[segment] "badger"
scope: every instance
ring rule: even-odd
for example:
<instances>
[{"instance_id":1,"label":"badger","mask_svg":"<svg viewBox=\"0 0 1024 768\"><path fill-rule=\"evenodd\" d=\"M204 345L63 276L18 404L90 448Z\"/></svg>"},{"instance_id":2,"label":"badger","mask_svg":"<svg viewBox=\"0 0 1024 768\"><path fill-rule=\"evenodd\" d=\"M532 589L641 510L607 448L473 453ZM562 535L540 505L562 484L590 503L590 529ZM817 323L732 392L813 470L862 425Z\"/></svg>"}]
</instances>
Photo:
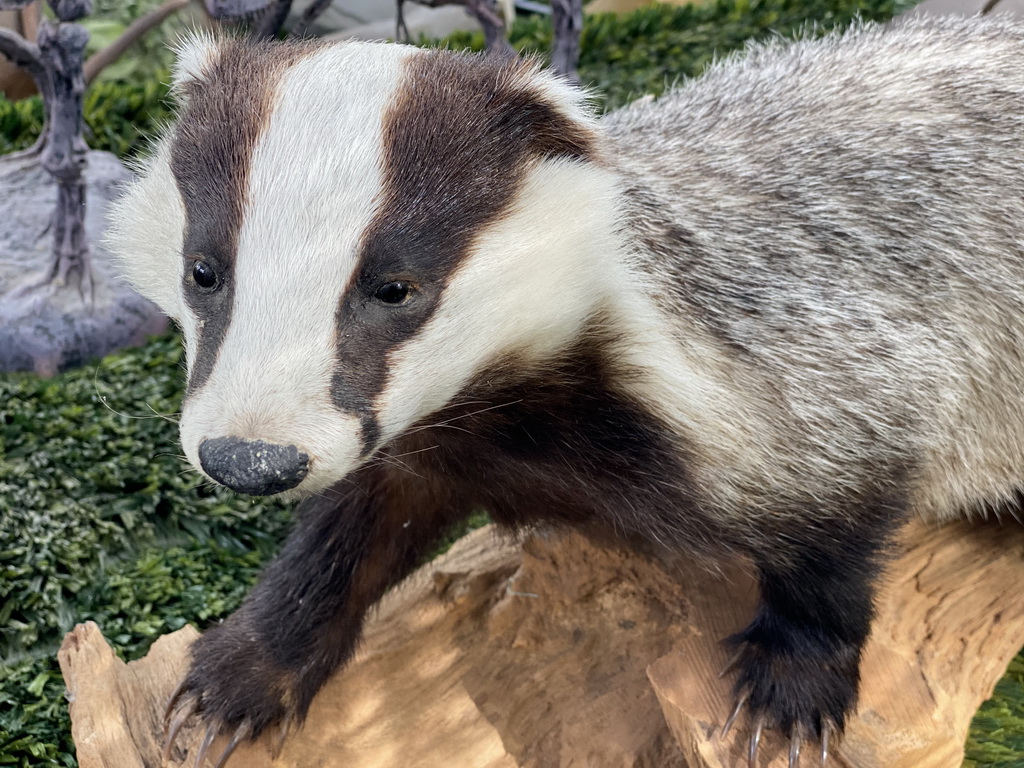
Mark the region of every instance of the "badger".
<instances>
[{"instance_id":1,"label":"badger","mask_svg":"<svg viewBox=\"0 0 1024 768\"><path fill-rule=\"evenodd\" d=\"M231 736L218 767L240 743L299 725L324 681L351 658L367 611L429 553L442 533L480 507L510 530L547 523L650 552L714 563L724 557L745 557L757 571L761 601L748 627L732 638L736 717L743 712L752 766L765 727L787 735L794 767L803 744L814 744L822 763L856 707L861 653L872 622L874 592L899 527L914 514L933 520L997 512L1017 502L1024 464L1024 26L1006 19L946 19L858 27L823 39L759 45L656 99L597 118L586 94L532 62L381 43L268 43L196 36L180 47L174 78L180 112L114 210L109 238L133 284L179 323L188 370L179 434L187 460L203 475L245 494L301 498L294 530L237 612L195 642L189 671L168 707L165 756L187 718L207 725L198 766L218 734Z\"/></svg>"}]
</instances>

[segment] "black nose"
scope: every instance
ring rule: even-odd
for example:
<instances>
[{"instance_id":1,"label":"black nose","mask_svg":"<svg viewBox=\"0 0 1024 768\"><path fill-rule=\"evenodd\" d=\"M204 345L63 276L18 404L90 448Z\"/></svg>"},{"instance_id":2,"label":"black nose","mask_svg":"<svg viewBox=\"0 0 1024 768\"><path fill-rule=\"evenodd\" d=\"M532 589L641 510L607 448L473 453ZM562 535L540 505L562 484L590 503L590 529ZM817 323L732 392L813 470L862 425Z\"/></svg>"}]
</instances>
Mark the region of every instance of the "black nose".
<instances>
[{"instance_id":1,"label":"black nose","mask_svg":"<svg viewBox=\"0 0 1024 768\"><path fill-rule=\"evenodd\" d=\"M217 481L230 488L245 494L261 496L274 494L296 487L308 473L308 456L292 445L279 445L260 440L248 441L233 437L222 437L203 441L198 448L200 462L205 472Z\"/></svg>"}]
</instances>

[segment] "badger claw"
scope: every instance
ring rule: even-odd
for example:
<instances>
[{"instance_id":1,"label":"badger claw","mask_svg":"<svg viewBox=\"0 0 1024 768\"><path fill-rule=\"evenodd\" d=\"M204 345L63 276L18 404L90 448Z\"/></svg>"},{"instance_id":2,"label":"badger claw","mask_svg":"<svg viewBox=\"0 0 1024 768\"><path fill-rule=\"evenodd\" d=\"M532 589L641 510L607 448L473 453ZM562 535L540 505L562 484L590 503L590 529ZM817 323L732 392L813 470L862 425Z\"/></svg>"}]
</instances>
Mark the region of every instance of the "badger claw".
<instances>
[{"instance_id":1,"label":"badger claw","mask_svg":"<svg viewBox=\"0 0 1024 768\"><path fill-rule=\"evenodd\" d=\"M183 726L199 709L197 696L191 694L182 702L183 684L172 695L164 716L165 734L161 755L160 766L166 766L170 759L172 749ZM236 728L230 740L214 763L214 768L223 768L231 756L240 744L250 738L252 731L251 724L247 720ZM216 738L222 731L220 722L210 722L207 727L193 764L194 768L201 768ZM282 736L287 735L289 718L282 730ZM277 747L279 752L282 738Z\"/></svg>"},{"instance_id":2,"label":"badger claw","mask_svg":"<svg viewBox=\"0 0 1024 768\"><path fill-rule=\"evenodd\" d=\"M232 754L240 743L248 739L251 729L247 721L237 728L225 748L216 762L213 768L223 768ZM196 768L200 768L198 762Z\"/></svg>"},{"instance_id":3,"label":"badger claw","mask_svg":"<svg viewBox=\"0 0 1024 768\"><path fill-rule=\"evenodd\" d=\"M164 710L163 717L163 722L165 726L165 730L164 734L166 739L169 722L172 714L176 708L178 703L186 689L186 681L184 678L174 690L169 698Z\"/></svg>"},{"instance_id":4,"label":"badger claw","mask_svg":"<svg viewBox=\"0 0 1024 768\"><path fill-rule=\"evenodd\" d=\"M828 761L828 754L830 737L834 727L829 720L824 720L821 725L820 746L820 768L825 768Z\"/></svg>"},{"instance_id":5,"label":"badger claw","mask_svg":"<svg viewBox=\"0 0 1024 768\"><path fill-rule=\"evenodd\" d=\"M291 728L293 721L293 715L290 711L282 721L280 725L278 734L271 748L271 752L272 760L276 761L281 752Z\"/></svg>"},{"instance_id":6,"label":"badger claw","mask_svg":"<svg viewBox=\"0 0 1024 768\"><path fill-rule=\"evenodd\" d=\"M184 684L181 684L173 693L164 714L164 739L162 748L160 765L164 766L169 762L172 749L183 725L198 710L198 700L193 696L188 697L180 708L176 709L184 690Z\"/></svg>"},{"instance_id":7,"label":"badger claw","mask_svg":"<svg viewBox=\"0 0 1024 768\"><path fill-rule=\"evenodd\" d=\"M743 655L742 649L735 653L726 664L724 668L720 672L718 676L721 679L727 676L738 668Z\"/></svg>"},{"instance_id":8,"label":"badger claw","mask_svg":"<svg viewBox=\"0 0 1024 768\"><path fill-rule=\"evenodd\" d=\"M749 768L755 768L761 738L768 721L764 714L752 718L752 728L748 744L747 764ZM798 768L800 755L806 739L807 729L801 724L793 725L788 758L788 768ZM837 730L830 720L823 719L820 726L819 749L819 768L827 768L830 743ZM721 730L719 738L723 740L727 738L735 722L748 703L749 699L749 692L745 691L739 694L733 709Z\"/></svg>"},{"instance_id":9,"label":"badger claw","mask_svg":"<svg viewBox=\"0 0 1024 768\"><path fill-rule=\"evenodd\" d=\"M194 763L194 768L201 768L204 760L212 744L218 733L219 729L210 723L207 728Z\"/></svg>"},{"instance_id":10,"label":"badger claw","mask_svg":"<svg viewBox=\"0 0 1024 768\"><path fill-rule=\"evenodd\" d=\"M748 764L749 768L756 768L756 762L758 749L765 724L765 717L762 715L756 718L754 722L750 738L748 750Z\"/></svg>"},{"instance_id":11,"label":"badger claw","mask_svg":"<svg viewBox=\"0 0 1024 768\"><path fill-rule=\"evenodd\" d=\"M797 725L793 730L790 741L790 748L788 762L788 768L798 768L801 748L803 740L803 734L801 726Z\"/></svg>"},{"instance_id":12,"label":"badger claw","mask_svg":"<svg viewBox=\"0 0 1024 768\"><path fill-rule=\"evenodd\" d=\"M738 696L734 708L724 724L721 733L720 738L725 739L728 735L732 727L740 713L744 708L749 698L749 692L745 691Z\"/></svg>"}]
</instances>

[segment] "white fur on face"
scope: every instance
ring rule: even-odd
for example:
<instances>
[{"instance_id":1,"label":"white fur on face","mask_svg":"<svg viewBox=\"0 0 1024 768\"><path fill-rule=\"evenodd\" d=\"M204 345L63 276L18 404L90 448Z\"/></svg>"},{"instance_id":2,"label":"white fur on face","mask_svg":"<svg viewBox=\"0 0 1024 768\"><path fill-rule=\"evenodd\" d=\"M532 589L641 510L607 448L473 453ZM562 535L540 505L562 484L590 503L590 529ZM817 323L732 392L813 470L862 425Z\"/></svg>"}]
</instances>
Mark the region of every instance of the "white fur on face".
<instances>
[{"instance_id":1,"label":"white fur on face","mask_svg":"<svg viewBox=\"0 0 1024 768\"><path fill-rule=\"evenodd\" d=\"M166 314L181 324L185 309L180 290L180 278L182 267L182 251L185 227L185 212L183 203L169 166L170 136L158 144L152 156L135 168L139 176L111 206L108 213L109 225L104 243L117 258L121 272L139 293L157 305Z\"/></svg>"},{"instance_id":2,"label":"white fur on face","mask_svg":"<svg viewBox=\"0 0 1024 768\"><path fill-rule=\"evenodd\" d=\"M525 180L517 198L505 216L479 234L469 256L452 277L434 315L422 329L391 356L387 383L377 405L383 443L448 403L474 376L507 354L526 362L546 360L573 340L614 289L618 276L616 255L621 247L616 231L616 183L613 175L593 164L554 160L540 163ZM567 201L587 201L583 204L567 207Z\"/></svg>"},{"instance_id":3,"label":"white fur on face","mask_svg":"<svg viewBox=\"0 0 1024 768\"><path fill-rule=\"evenodd\" d=\"M356 263L359 236L372 218L380 181L382 115L400 78L401 62L413 49L352 43L323 49L299 61L280 81L276 108L252 155L245 218L238 237L232 318L208 381L184 405L181 429L182 445L191 462L198 467L198 446L203 439L231 436L295 446L310 456L310 471L300 490L304 493L316 492L338 481L354 467L362 446L359 420L332 407L330 388L336 355L336 309Z\"/></svg>"},{"instance_id":4,"label":"white fur on face","mask_svg":"<svg viewBox=\"0 0 1024 768\"><path fill-rule=\"evenodd\" d=\"M360 240L380 212L385 155L383 119L401 98L406 59L423 53L402 46L350 43L311 50L289 67L276 83L273 109L256 142L248 167L244 211L232 273L233 302L229 321L208 377L185 399L181 427L183 450L197 469L199 445L208 438L233 437L295 446L310 457L310 471L296 493L317 493L342 479L362 462L365 446L361 418L338 408L331 395L337 366L359 368L365 361L338 358L338 306L358 267ZM373 403L379 429L378 447L444 406L476 375L500 358L513 356L527 363L546 359L571 342L614 290L619 249L616 177L592 163L549 158L508 182L519 187L510 207L477 233L427 322L408 339L389 351L386 381ZM169 166L169 150L166 145L124 207L148 253L135 281L174 315L184 330L190 371L195 367L203 321L181 297L184 207ZM577 91L537 71L522 81L574 123L593 125ZM176 82L199 78L216 62L209 41L198 40L183 55ZM163 220L175 230L156 241L137 224ZM567 201L580 201L565 215Z\"/></svg>"}]
</instances>

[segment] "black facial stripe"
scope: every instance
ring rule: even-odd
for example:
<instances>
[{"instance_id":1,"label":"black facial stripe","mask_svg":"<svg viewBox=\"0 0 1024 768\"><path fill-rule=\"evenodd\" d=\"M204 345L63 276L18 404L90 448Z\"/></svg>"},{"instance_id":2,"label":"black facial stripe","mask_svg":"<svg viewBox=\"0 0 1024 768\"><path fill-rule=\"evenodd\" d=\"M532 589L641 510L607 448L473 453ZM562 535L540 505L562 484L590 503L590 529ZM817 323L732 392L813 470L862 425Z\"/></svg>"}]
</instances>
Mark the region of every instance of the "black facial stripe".
<instances>
[{"instance_id":1,"label":"black facial stripe","mask_svg":"<svg viewBox=\"0 0 1024 768\"><path fill-rule=\"evenodd\" d=\"M398 97L383 119L382 200L361 241L357 269L338 306L338 362L332 385L332 399L338 409L358 413L364 425L364 453L375 447L379 432L373 406L385 383L390 354L419 331L433 314L447 281L468 255L473 238L485 226L499 219L516 195L533 162L544 157L590 158L592 152L590 132L564 116L527 82L528 63L431 50L408 58ZM369 309L367 299L382 282L396 279L411 282L418 288L414 299L400 309Z\"/></svg>"},{"instance_id":2,"label":"black facial stripe","mask_svg":"<svg viewBox=\"0 0 1024 768\"><path fill-rule=\"evenodd\" d=\"M272 45L239 41L224 41L217 48L215 61L205 68L202 79L185 84L186 105L176 128L171 153L170 166L184 203L186 218L182 271L183 291L186 303L199 321L196 356L190 371L186 396L202 386L213 371L219 349L231 320L237 240L244 213L250 158L256 143L269 118L276 82L288 66L311 49L301 45ZM192 266L197 257L211 264L220 281L217 290L204 292L196 290L191 277Z\"/></svg>"}]
</instances>

